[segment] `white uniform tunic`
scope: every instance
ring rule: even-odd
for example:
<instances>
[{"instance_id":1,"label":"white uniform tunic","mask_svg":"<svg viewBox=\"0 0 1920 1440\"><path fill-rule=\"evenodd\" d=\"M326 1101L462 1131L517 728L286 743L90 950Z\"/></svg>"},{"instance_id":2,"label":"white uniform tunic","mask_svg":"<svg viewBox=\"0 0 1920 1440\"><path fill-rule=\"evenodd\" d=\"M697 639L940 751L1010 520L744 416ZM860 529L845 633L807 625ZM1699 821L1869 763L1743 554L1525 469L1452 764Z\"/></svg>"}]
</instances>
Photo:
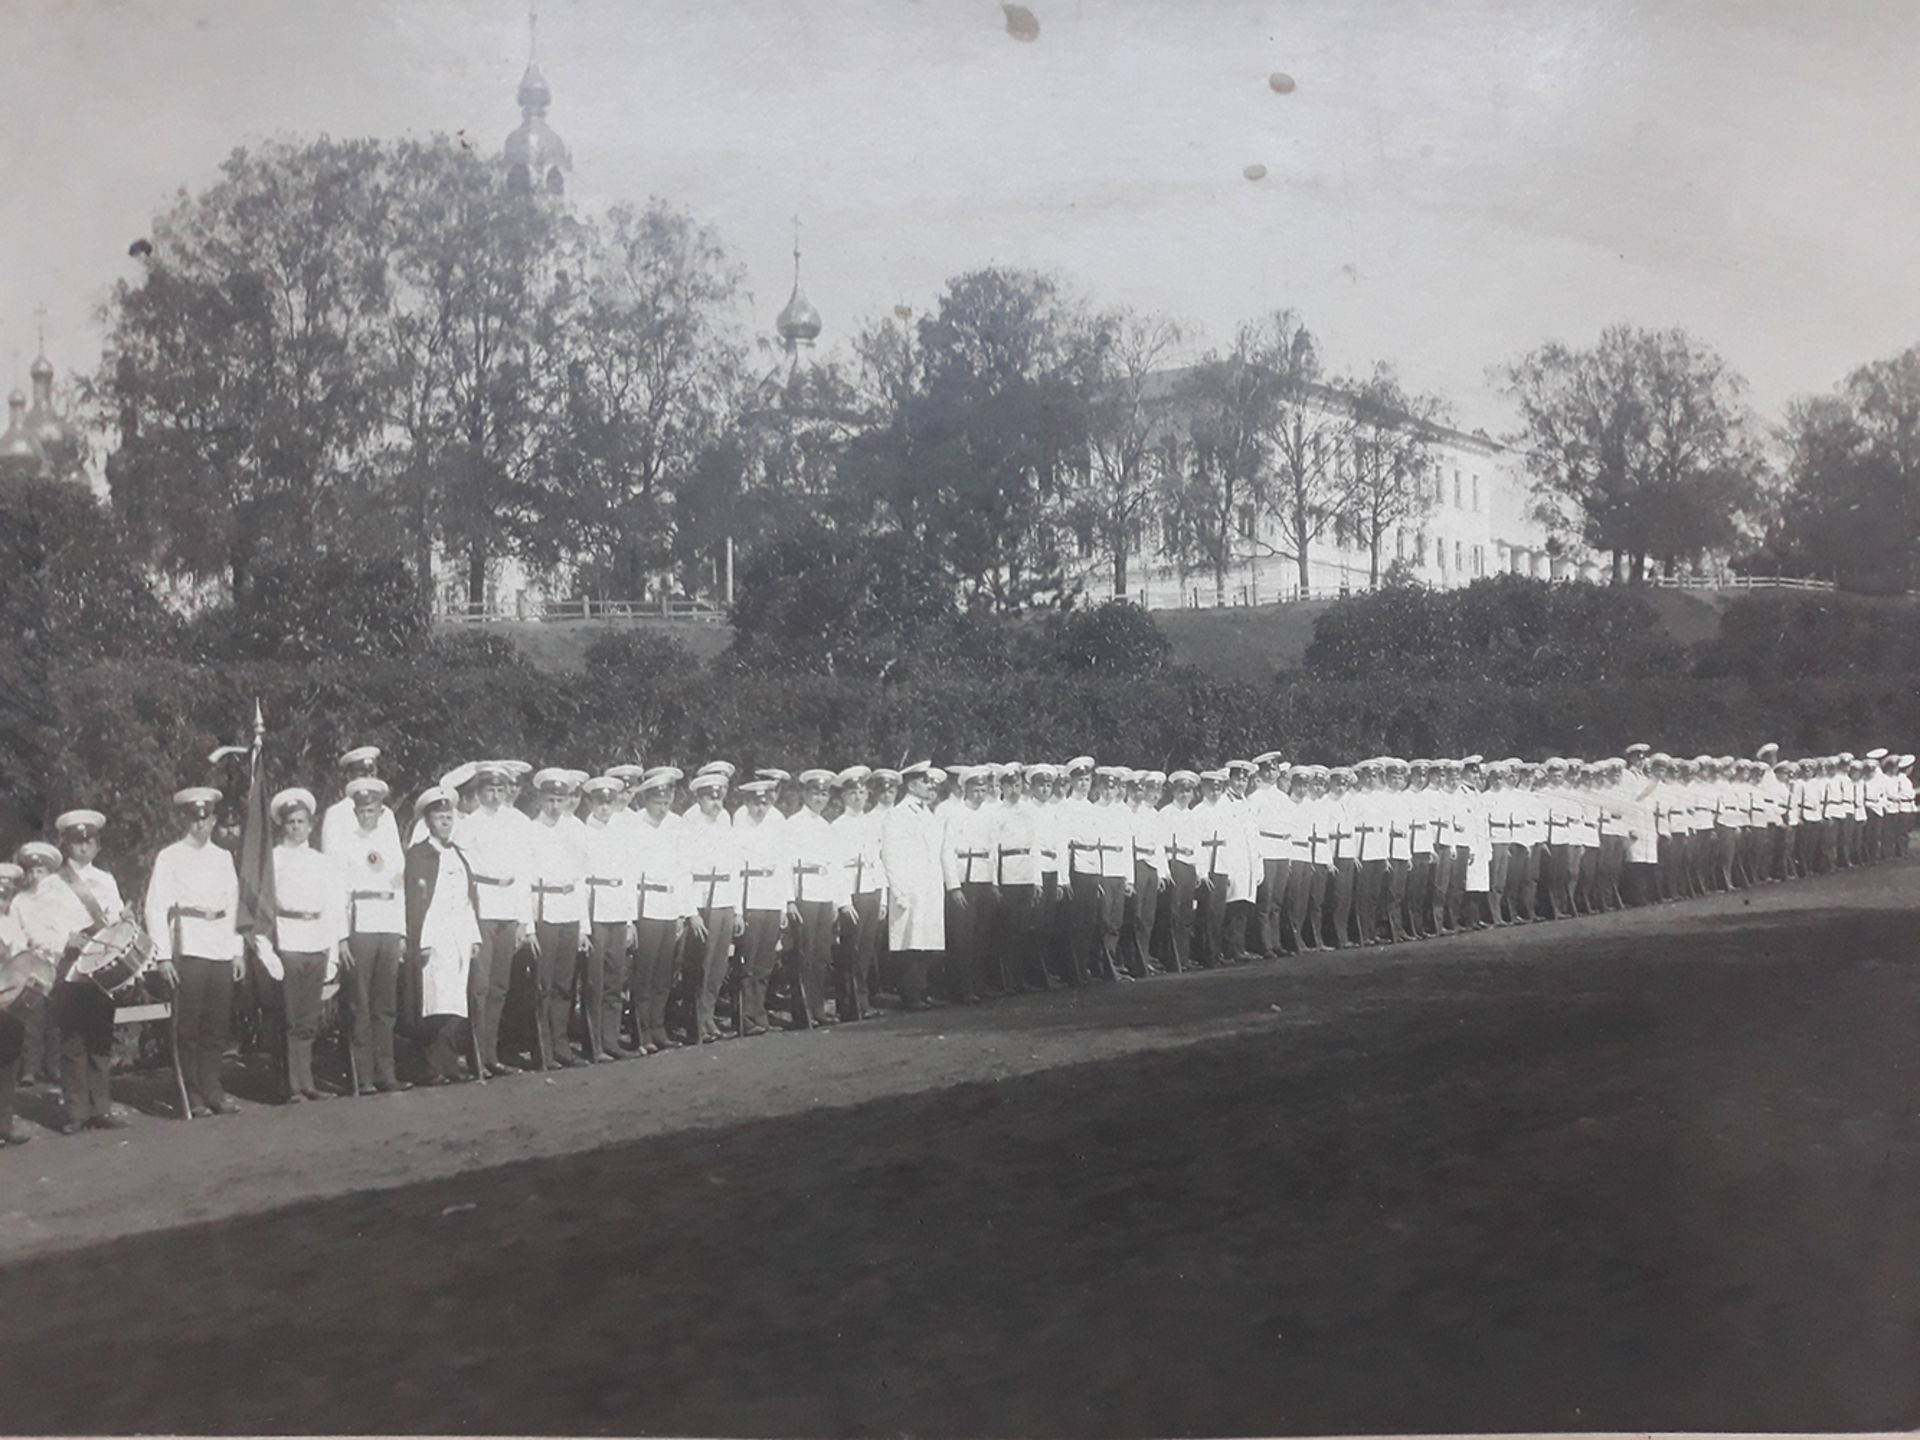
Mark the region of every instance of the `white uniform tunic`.
<instances>
[{"instance_id":1,"label":"white uniform tunic","mask_svg":"<svg viewBox=\"0 0 1920 1440\"><path fill-rule=\"evenodd\" d=\"M241 936L235 927L239 900L238 880L233 855L210 842L199 844L184 838L163 848L156 858L145 901L145 925L159 953L218 961L238 959L242 953Z\"/></svg>"},{"instance_id":2,"label":"white uniform tunic","mask_svg":"<svg viewBox=\"0 0 1920 1440\"><path fill-rule=\"evenodd\" d=\"M294 954L326 954L330 958L348 934L348 891L344 870L332 860L306 844L298 845L276 845L273 850L275 915L273 941L278 950Z\"/></svg>"},{"instance_id":3,"label":"white uniform tunic","mask_svg":"<svg viewBox=\"0 0 1920 1440\"><path fill-rule=\"evenodd\" d=\"M470 867L460 849L431 838L427 842L440 852L439 867L432 899L421 925L419 944L427 959L421 971L422 1014L426 1016L448 1015L464 1018L467 1014L467 983L472 954L481 941L475 910Z\"/></svg>"},{"instance_id":4,"label":"white uniform tunic","mask_svg":"<svg viewBox=\"0 0 1920 1440\"><path fill-rule=\"evenodd\" d=\"M518 811L504 805L493 814L479 809L458 819L453 839L464 855L475 882L475 909L478 920L531 924L535 918L531 882L533 871L529 849L529 820Z\"/></svg>"},{"instance_id":5,"label":"white uniform tunic","mask_svg":"<svg viewBox=\"0 0 1920 1440\"><path fill-rule=\"evenodd\" d=\"M348 891L350 933L374 935L404 935L404 861L396 824L390 811L384 809L372 830L361 829L349 805L346 824L323 836L322 848L327 856L340 866Z\"/></svg>"},{"instance_id":6,"label":"white uniform tunic","mask_svg":"<svg viewBox=\"0 0 1920 1440\"><path fill-rule=\"evenodd\" d=\"M945 946L944 919L944 885L941 864L941 821L918 799L909 795L887 813L882 826L881 849L890 889L888 922L890 948L896 952L944 950Z\"/></svg>"},{"instance_id":7,"label":"white uniform tunic","mask_svg":"<svg viewBox=\"0 0 1920 1440\"><path fill-rule=\"evenodd\" d=\"M640 814L627 835L637 868L635 887L637 918L652 920L680 920L694 914L694 904L680 821L668 814L657 826L648 815Z\"/></svg>"},{"instance_id":8,"label":"white uniform tunic","mask_svg":"<svg viewBox=\"0 0 1920 1440\"><path fill-rule=\"evenodd\" d=\"M576 816L562 815L550 821L545 815L532 819L526 827L532 909L535 920L551 925L580 924L587 920L585 881L587 867L585 825Z\"/></svg>"},{"instance_id":9,"label":"white uniform tunic","mask_svg":"<svg viewBox=\"0 0 1920 1440\"><path fill-rule=\"evenodd\" d=\"M887 878L880 847L882 813L874 809L857 813L845 812L831 823L838 837L840 861L846 873L845 882L848 894L856 896L883 891L887 888Z\"/></svg>"}]
</instances>

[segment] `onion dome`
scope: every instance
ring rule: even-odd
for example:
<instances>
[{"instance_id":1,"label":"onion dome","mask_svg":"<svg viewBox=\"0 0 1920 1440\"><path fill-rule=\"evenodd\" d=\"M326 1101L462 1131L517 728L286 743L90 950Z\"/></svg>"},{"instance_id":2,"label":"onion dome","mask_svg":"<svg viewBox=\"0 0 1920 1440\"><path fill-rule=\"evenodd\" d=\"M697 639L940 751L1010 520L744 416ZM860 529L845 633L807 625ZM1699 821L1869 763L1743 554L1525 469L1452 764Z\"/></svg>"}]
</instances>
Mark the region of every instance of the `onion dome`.
<instances>
[{"instance_id":1,"label":"onion dome","mask_svg":"<svg viewBox=\"0 0 1920 1440\"><path fill-rule=\"evenodd\" d=\"M57 477L69 475L79 466L79 438L75 431L55 410L52 391L55 371L51 363L43 353L35 359L30 370L33 394L32 403L24 419L25 432L41 455L49 473Z\"/></svg>"},{"instance_id":2,"label":"onion dome","mask_svg":"<svg viewBox=\"0 0 1920 1440\"><path fill-rule=\"evenodd\" d=\"M530 58L516 95L523 116L522 123L506 139L503 148L510 188L523 194L537 190L556 195L564 192L566 174L572 169L569 149L544 118L553 98L550 87L538 65L533 36L534 17L530 16Z\"/></svg>"},{"instance_id":3,"label":"onion dome","mask_svg":"<svg viewBox=\"0 0 1920 1440\"><path fill-rule=\"evenodd\" d=\"M27 478L43 474L45 467L41 451L31 438L26 425L26 397L16 389L8 398L9 417L6 431L0 434L0 476L11 478Z\"/></svg>"},{"instance_id":4,"label":"onion dome","mask_svg":"<svg viewBox=\"0 0 1920 1440\"><path fill-rule=\"evenodd\" d=\"M776 329L783 340L792 343L812 343L821 333L822 321L818 310L807 300L796 281L790 298L776 318Z\"/></svg>"}]
</instances>

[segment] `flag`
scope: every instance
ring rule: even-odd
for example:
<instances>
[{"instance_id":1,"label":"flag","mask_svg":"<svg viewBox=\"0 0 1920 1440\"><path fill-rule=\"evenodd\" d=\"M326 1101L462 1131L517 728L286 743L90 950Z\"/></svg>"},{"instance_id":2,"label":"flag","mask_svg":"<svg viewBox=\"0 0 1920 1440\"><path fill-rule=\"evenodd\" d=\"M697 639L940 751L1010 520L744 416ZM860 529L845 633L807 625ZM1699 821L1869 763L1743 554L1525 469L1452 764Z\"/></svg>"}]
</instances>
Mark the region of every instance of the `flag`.
<instances>
[{"instance_id":1,"label":"flag","mask_svg":"<svg viewBox=\"0 0 1920 1440\"><path fill-rule=\"evenodd\" d=\"M271 818L269 814L269 795L264 763L264 723L260 705L256 699L251 760L251 774L239 854L239 901L237 928L243 933L274 941L275 902Z\"/></svg>"}]
</instances>

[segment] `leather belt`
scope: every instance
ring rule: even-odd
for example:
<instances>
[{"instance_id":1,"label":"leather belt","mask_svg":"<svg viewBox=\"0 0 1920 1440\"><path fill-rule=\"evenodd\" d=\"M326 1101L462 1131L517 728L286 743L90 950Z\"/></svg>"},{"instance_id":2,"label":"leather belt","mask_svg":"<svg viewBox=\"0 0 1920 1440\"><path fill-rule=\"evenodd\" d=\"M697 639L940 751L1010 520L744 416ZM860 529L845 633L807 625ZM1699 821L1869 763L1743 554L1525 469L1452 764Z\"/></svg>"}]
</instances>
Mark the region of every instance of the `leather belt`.
<instances>
[{"instance_id":1,"label":"leather belt","mask_svg":"<svg viewBox=\"0 0 1920 1440\"><path fill-rule=\"evenodd\" d=\"M176 904L169 911L170 918L185 918L206 921L218 921L227 918L228 912L224 909L216 909L204 907Z\"/></svg>"},{"instance_id":2,"label":"leather belt","mask_svg":"<svg viewBox=\"0 0 1920 1440\"><path fill-rule=\"evenodd\" d=\"M351 892L350 899L354 901L369 900L395 900L399 898L398 892L391 890L358 890Z\"/></svg>"},{"instance_id":3,"label":"leather belt","mask_svg":"<svg viewBox=\"0 0 1920 1440\"><path fill-rule=\"evenodd\" d=\"M321 917L321 911L300 911L284 909L277 909L277 918L282 919L300 921L318 921Z\"/></svg>"},{"instance_id":4,"label":"leather belt","mask_svg":"<svg viewBox=\"0 0 1920 1440\"><path fill-rule=\"evenodd\" d=\"M514 883L513 878L499 878L473 873L472 878L475 884L502 887L506 887Z\"/></svg>"},{"instance_id":5,"label":"leather belt","mask_svg":"<svg viewBox=\"0 0 1920 1440\"><path fill-rule=\"evenodd\" d=\"M587 877L585 883L591 887L618 887L625 884L625 880L614 878Z\"/></svg>"},{"instance_id":6,"label":"leather belt","mask_svg":"<svg viewBox=\"0 0 1920 1440\"><path fill-rule=\"evenodd\" d=\"M563 895L572 894L576 888L573 883L558 885L541 882L536 882L532 887L535 893Z\"/></svg>"}]
</instances>

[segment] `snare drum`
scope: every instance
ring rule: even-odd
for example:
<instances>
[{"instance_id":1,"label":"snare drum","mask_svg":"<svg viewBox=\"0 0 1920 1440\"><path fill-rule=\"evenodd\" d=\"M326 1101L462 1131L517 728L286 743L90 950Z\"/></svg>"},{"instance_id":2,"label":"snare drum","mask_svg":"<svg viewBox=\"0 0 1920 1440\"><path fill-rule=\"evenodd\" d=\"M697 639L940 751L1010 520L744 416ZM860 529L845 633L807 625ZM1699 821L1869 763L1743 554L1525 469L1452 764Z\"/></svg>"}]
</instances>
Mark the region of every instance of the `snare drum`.
<instances>
[{"instance_id":1,"label":"snare drum","mask_svg":"<svg viewBox=\"0 0 1920 1440\"><path fill-rule=\"evenodd\" d=\"M43 952L33 949L24 949L0 958L0 1010L21 1018L38 1008L52 990L57 968L54 960Z\"/></svg>"},{"instance_id":2,"label":"snare drum","mask_svg":"<svg viewBox=\"0 0 1920 1440\"><path fill-rule=\"evenodd\" d=\"M132 986L154 962L153 944L139 923L128 916L97 929L83 942L68 972L69 982L89 981L111 998Z\"/></svg>"}]
</instances>

